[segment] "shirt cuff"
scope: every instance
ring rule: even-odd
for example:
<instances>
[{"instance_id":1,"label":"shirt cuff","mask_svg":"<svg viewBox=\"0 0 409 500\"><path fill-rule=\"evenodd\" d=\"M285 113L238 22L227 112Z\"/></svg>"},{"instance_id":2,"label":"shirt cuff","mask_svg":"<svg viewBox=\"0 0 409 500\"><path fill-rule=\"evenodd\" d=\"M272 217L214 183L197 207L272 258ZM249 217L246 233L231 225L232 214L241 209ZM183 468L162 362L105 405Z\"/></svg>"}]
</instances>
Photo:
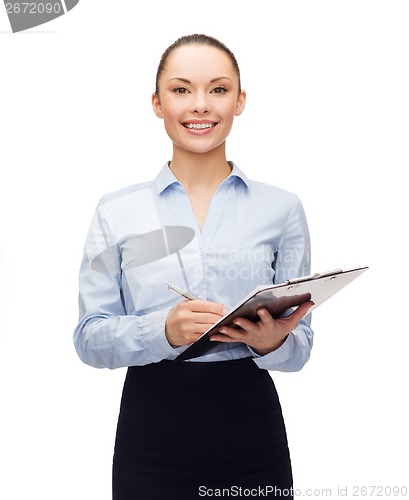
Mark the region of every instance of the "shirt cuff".
<instances>
[{"instance_id":1,"label":"shirt cuff","mask_svg":"<svg viewBox=\"0 0 409 500\"><path fill-rule=\"evenodd\" d=\"M173 359L177 357L178 353L168 342L165 333L165 325L168 314L171 308L160 310L141 317L142 321L141 327L142 333L142 341L148 351L160 360L166 358Z\"/></svg>"},{"instance_id":2,"label":"shirt cuff","mask_svg":"<svg viewBox=\"0 0 409 500\"><path fill-rule=\"evenodd\" d=\"M283 344L279 348L265 355L261 355L256 353L250 346L249 349L253 357L253 361L262 369L274 369L274 366L281 364L291 358L293 354L294 350L294 334L291 332L287 337Z\"/></svg>"}]
</instances>

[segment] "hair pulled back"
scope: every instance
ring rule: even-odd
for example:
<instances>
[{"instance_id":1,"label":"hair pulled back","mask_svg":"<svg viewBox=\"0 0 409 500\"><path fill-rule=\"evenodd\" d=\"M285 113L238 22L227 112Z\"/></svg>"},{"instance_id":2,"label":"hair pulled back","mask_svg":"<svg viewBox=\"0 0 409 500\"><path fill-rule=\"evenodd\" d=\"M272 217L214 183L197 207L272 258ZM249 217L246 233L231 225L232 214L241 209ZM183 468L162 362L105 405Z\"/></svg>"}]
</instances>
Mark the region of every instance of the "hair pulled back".
<instances>
[{"instance_id":1,"label":"hair pulled back","mask_svg":"<svg viewBox=\"0 0 409 500\"><path fill-rule=\"evenodd\" d=\"M191 45L195 44L200 45L206 45L217 48L227 54L231 61L239 79L239 92L241 91L240 70L235 56L228 47L216 38L203 34L194 34L190 35L182 36L169 46L162 55L157 71L156 75L155 94L159 95L159 82L161 75L164 71L169 57L172 52L178 48L187 45Z\"/></svg>"}]
</instances>

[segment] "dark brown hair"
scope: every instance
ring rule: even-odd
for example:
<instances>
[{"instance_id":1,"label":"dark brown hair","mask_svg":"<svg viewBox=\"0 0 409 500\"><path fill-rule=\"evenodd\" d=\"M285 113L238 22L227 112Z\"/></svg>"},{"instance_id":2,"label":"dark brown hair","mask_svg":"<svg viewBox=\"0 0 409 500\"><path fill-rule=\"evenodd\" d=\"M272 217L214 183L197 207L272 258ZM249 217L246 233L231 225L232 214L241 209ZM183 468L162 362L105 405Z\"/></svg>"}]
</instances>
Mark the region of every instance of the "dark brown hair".
<instances>
[{"instance_id":1,"label":"dark brown hair","mask_svg":"<svg viewBox=\"0 0 409 500\"><path fill-rule=\"evenodd\" d=\"M234 55L227 46L215 38L204 34L193 34L191 35L183 36L178 39L166 49L162 56L157 70L155 90L157 96L159 92L159 83L160 77L164 70L168 59L171 53L176 49L182 46L195 44L212 46L221 50L227 54L231 61L239 79L239 92L241 91L240 70L236 59Z\"/></svg>"}]
</instances>

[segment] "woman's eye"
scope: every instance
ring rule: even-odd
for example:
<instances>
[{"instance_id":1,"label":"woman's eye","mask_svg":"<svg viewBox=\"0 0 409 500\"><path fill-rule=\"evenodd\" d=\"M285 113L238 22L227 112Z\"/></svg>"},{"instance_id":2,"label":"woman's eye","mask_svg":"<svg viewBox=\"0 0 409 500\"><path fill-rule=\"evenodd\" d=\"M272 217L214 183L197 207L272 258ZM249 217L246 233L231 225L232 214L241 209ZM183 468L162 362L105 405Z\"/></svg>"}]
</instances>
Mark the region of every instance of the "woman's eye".
<instances>
[{"instance_id":1,"label":"woman's eye","mask_svg":"<svg viewBox=\"0 0 409 500\"><path fill-rule=\"evenodd\" d=\"M227 90L227 89L223 87L217 87L215 88L214 88L212 92L216 94L223 94L228 91Z\"/></svg>"},{"instance_id":2,"label":"woman's eye","mask_svg":"<svg viewBox=\"0 0 409 500\"><path fill-rule=\"evenodd\" d=\"M182 87L178 87L174 89L174 93L183 95L188 93L188 90L186 88Z\"/></svg>"}]
</instances>

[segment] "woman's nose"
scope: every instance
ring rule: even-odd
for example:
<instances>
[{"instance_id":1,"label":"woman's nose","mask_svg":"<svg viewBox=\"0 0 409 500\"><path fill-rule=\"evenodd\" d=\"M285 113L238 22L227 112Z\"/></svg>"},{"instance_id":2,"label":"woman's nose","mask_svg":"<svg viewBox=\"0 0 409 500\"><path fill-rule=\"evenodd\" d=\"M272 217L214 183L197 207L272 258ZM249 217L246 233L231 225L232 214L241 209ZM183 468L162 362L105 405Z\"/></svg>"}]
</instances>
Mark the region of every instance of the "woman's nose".
<instances>
[{"instance_id":1,"label":"woman's nose","mask_svg":"<svg viewBox=\"0 0 409 500\"><path fill-rule=\"evenodd\" d=\"M197 92L199 93L195 94L195 98L193 104L193 112L200 114L204 114L208 113L210 109L210 105L206 93Z\"/></svg>"}]
</instances>

